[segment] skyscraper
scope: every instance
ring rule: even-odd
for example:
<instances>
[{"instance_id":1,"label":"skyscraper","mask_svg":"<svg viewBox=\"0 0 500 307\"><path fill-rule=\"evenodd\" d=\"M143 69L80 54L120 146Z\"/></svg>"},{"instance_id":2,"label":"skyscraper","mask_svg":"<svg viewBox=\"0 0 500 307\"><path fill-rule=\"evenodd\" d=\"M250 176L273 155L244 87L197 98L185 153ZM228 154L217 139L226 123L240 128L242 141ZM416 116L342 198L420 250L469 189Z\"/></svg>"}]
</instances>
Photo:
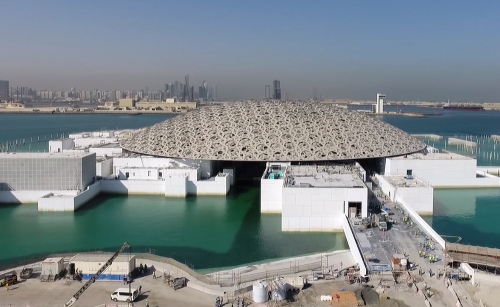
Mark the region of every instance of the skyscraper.
<instances>
[{"instance_id":1,"label":"skyscraper","mask_svg":"<svg viewBox=\"0 0 500 307\"><path fill-rule=\"evenodd\" d=\"M273 99L281 100L281 94L280 81L278 80L274 80L273 83Z\"/></svg>"},{"instance_id":2,"label":"skyscraper","mask_svg":"<svg viewBox=\"0 0 500 307\"><path fill-rule=\"evenodd\" d=\"M270 99L271 97L270 85L265 85L265 99Z\"/></svg>"},{"instance_id":3,"label":"skyscraper","mask_svg":"<svg viewBox=\"0 0 500 307\"><path fill-rule=\"evenodd\" d=\"M204 90L205 90L203 86L200 86L199 89L198 94L199 98L205 100L204 94Z\"/></svg>"},{"instance_id":4,"label":"skyscraper","mask_svg":"<svg viewBox=\"0 0 500 307\"><path fill-rule=\"evenodd\" d=\"M8 100L9 98L9 81L1 80L0 81L0 100Z\"/></svg>"}]
</instances>

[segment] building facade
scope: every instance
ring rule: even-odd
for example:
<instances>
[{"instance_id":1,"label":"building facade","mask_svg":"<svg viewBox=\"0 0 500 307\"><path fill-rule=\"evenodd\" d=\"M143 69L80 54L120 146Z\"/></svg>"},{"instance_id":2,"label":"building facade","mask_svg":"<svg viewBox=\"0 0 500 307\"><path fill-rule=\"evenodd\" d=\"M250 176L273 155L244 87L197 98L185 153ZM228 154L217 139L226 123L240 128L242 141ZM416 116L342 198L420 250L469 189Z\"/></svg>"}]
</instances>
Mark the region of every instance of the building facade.
<instances>
[{"instance_id":1,"label":"building facade","mask_svg":"<svg viewBox=\"0 0 500 307\"><path fill-rule=\"evenodd\" d=\"M281 94L280 81L278 80L274 80L273 83L273 99L281 100Z\"/></svg>"},{"instance_id":2,"label":"building facade","mask_svg":"<svg viewBox=\"0 0 500 307\"><path fill-rule=\"evenodd\" d=\"M96 157L95 153L61 153L57 154L43 153L2 153L0 156L0 191L54 191L77 190L83 191L94 181L96 170Z\"/></svg>"},{"instance_id":3,"label":"building facade","mask_svg":"<svg viewBox=\"0 0 500 307\"><path fill-rule=\"evenodd\" d=\"M0 100L8 100L9 98L9 81L1 80L0 81Z\"/></svg>"}]
</instances>

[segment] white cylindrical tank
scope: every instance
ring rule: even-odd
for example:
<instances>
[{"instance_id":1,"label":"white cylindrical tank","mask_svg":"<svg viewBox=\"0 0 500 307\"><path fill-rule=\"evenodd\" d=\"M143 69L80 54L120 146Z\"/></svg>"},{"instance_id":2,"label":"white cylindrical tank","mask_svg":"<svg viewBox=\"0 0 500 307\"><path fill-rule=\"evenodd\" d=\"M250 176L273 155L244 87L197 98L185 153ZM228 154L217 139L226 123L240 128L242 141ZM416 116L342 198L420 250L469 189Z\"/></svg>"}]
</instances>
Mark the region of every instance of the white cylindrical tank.
<instances>
[{"instance_id":1,"label":"white cylindrical tank","mask_svg":"<svg viewBox=\"0 0 500 307\"><path fill-rule=\"evenodd\" d=\"M265 303L268 299L268 287L267 283L263 282L255 282L253 285L253 301L256 303Z\"/></svg>"}]
</instances>

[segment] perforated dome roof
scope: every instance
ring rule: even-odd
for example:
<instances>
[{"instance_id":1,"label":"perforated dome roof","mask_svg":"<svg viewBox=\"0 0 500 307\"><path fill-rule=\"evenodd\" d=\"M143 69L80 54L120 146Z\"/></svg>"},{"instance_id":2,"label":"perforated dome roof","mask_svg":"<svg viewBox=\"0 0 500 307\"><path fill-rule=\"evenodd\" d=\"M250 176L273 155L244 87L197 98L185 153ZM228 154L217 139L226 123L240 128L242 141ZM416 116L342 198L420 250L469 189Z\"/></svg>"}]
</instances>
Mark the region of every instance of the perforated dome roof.
<instances>
[{"instance_id":1,"label":"perforated dome roof","mask_svg":"<svg viewBox=\"0 0 500 307\"><path fill-rule=\"evenodd\" d=\"M145 129L125 141L121 146L128 151L149 155L177 158L236 161L315 161L360 159L403 155L420 151L426 147L424 143L395 127L356 111L341 108L328 104L302 102L252 101L205 107L175 117Z\"/></svg>"}]
</instances>

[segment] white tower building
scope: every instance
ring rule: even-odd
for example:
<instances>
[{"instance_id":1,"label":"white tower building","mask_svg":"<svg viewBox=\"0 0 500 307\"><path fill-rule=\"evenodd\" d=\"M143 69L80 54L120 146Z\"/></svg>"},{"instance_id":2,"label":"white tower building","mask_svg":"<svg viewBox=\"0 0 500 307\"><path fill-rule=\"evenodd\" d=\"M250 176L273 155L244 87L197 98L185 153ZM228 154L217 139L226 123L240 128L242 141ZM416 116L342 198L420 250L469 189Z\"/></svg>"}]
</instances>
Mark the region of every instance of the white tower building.
<instances>
[{"instance_id":1,"label":"white tower building","mask_svg":"<svg viewBox=\"0 0 500 307\"><path fill-rule=\"evenodd\" d=\"M376 112L377 114L384 113L384 101L386 97L386 95L378 93L377 92L376 105Z\"/></svg>"}]
</instances>

